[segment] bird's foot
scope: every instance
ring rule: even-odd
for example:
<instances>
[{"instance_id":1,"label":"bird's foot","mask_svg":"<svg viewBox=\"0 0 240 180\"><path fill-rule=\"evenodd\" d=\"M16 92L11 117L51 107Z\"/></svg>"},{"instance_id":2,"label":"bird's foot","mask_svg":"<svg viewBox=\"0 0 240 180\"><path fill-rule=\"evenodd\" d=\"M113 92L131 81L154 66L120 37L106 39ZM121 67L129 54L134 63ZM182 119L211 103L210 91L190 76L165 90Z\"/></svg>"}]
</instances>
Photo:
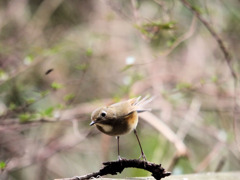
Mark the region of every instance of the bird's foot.
<instances>
[{"instance_id":1,"label":"bird's foot","mask_svg":"<svg viewBox=\"0 0 240 180\"><path fill-rule=\"evenodd\" d=\"M118 156L118 161L121 161L122 159L119 154Z\"/></svg>"},{"instance_id":2,"label":"bird's foot","mask_svg":"<svg viewBox=\"0 0 240 180\"><path fill-rule=\"evenodd\" d=\"M146 157L144 153L142 153L139 158L139 160L144 159L142 160L147 161Z\"/></svg>"}]
</instances>

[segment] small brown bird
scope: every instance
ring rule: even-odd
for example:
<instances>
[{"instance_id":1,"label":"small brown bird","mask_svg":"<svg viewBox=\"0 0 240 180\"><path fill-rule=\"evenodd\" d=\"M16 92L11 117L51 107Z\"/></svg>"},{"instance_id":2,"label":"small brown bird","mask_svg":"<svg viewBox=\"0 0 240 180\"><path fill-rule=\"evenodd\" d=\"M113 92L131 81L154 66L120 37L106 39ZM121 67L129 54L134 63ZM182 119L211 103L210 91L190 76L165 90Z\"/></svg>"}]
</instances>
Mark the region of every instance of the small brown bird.
<instances>
[{"instance_id":1,"label":"small brown bird","mask_svg":"<svg viewBox=\"0 0 240 180\"><path fill-rule=\"evenodd\" d=\"M91 119L92 121L89 126L96 125L97 129L102 132L108 135L117 137L118 151L118 157L119 161L121 159L119 149L119 136L130 132L133 130L139 144L141 152L141 156L146 161L146 157L142 149L142 147L139 139L137 133L136 129L138 122L138 113L144 112L146 111L150 111L150 109L144 109L143 106L152 101L154 97L150 98L147 96L142 99L141 100L141 95L140 97L127 100L127 101L120 102L112 105L99 108L98 108L92 112Z\"/></svg>"}]
</instances>

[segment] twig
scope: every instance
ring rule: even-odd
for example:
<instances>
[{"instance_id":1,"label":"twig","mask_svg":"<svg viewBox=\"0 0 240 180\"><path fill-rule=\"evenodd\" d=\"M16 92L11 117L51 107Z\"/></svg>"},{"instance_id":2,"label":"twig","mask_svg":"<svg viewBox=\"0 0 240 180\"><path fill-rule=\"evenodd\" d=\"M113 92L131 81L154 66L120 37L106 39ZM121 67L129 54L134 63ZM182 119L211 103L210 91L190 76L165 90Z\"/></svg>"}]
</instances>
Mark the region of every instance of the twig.
<instances>
[{"instance_id":1,"label":"twig","mask_svg":"<svg viewBox=\"0 0 240 180\"><path fill-rule=\"evenodd\" d=\"M180 0L184 6L191 10L194 15L195 13L195 15L204 25L211 34L213 37L217 42L219 47L223 53L224 55L225 61L226 61L228 66L235 81L236 81L237 77L237 76L231 64L232 58L223 41L215 31L210 25L200 14L190 3L185 0Z\"/></svg>"},{"instance_id":2,"label":"twig","mask_svg":"<svg viewBox=\"0 0 240 180\"><path fill-rule=\"evenodd\" d=\"M237 116L237 112L239 108L236 98L238 97L237 92L238 81L238 77L233 68L232 64L232 58L229 51L228 50L224 44L223 40L220 37L210 25L201 15L188 1L184 0L180 0L184 6L191 10L193 14L195 14L200 21L201 21L211 34L213 37L217 42L219 47L224 55L224 58L230 70L232 76L234 80L234 103L233 118L233 122L235 138L238 148L239 152L240 150L240 145L239 128L240 120L238 114Z\"/></svg>"},{"instance_id":3,"label":"twig","mask_svg":"<svg viewBox=\"0 0 240 180\"><path fill-rule=\"evenodd\" d=\"M178 46L183 42L190 38L194 33L196 28L196 16L193 16L191 24L187 32L186 33L179 37L178 38L169 49L161 53L161 56L167 56Z\"/></svg>"},{"instance_id":4,"label":"twig","mask_svg":"<svg viewBox=\"0 0 240 180\"><path fill-rule=\"evenodd\" d=\"M186 114L184 118L184 120L180 125L177 132L177 136L184 141L185 138L189 131L192 127L192 124L195 119L196 121L196 118L200 110L201 104L197 99L193 99L190 106L189 110Z\"/></svg>"},{"instance_id":5,"label":"twig","mask_svg":"<svg viewBox=\"0 0 240 180\"><path fill-rule=\"evenodd\" d=\"M156 164L145 161L134 159L129 159L131 160L125 159L120 159L122 160L106 162L103 163L104 167L97 172L93 172L93 173L82 176L76 176L71 178L57 179L54 180L84 180L92 178L97 178L101 176L108 175L106 174L116 175L117 173L121 173L125 168L129 168L133 167L134 168L138 168L146 170L152 173L151 175L157 180L161 180L160 179L170 175L171 174L170 172L166 172L164 168L161 167L161 164Z\"/></svg>"},{"instance_id":6,"label":"twig","mask_svg":"<svg viewBox=\"0 0 240 180\"><path fill-rule=\"evenodd\" d=\"M195 172L200 172L207 168L212 160L218 155L219 155L219 152L222 148L223 144L221 142L217 142L210 153L208 154L198 166L195 170Z\"/></svg>"},{"instance_id":7,"label":"twig","mask_svg":"<svg viewBox=\"0 0 240 180\"><path fill-rule=\"evenodd\" d=\"M176 166L181 159L186 159L190 158L187 156L183 157L185 156L179 156L176 152L172 159L167 169L170 171L171 171L175 168L173 167L177 167Z\"/></svg>"},{"instance_id":8,"label":"twig","mask_svg":"<svg viewBox=\"0 0 240 180\"><path fill-rule=\"evenodd\" d=\"M226 158L224 157L223 156L217 165L215 172L220 172L225 164L226 162Z\"/></svg>"},{"instance_id":9,"label":"twig","mask_svg":"<svg viewBox=\"0 0 240 180\"><path fill-rule=\"evenodd\" d=\"M139 15L137 7L137 3L136 0L131 0L131 2L133 10L134 17L136 21L136 24L139 25Z\"/></svg>"},{"instance_id":10,"label":"twig","mask_svg":"<svg viewBox=\"0 0 240 180\"><path fill-rule=\"evenodd\" d=\"M182 140L161 120L156 116L152 113L150 112L146 112L141 114L140 113L140 117L148 123L153 127L163 134L170 142L174 144L177 150L177 155L180 156L188 156L188 150L186 146Z\"/></svg>"},{"instance_id":11,"label":"twig","mask_svg":"<svg viewBox=\"0 0 240 180\"><path fill-rule=\"evenodd\" d=\"M31 37L30 38L28 37L30 43L36 39L37 37L42 35L43 30L49 21L50 18L54 12L63 2L63 0L53 0L51 1L46 0L42 1L36 12L26 26L26 28L25 32L32 32L27 35Z\"/></svg>"}]
</instances>

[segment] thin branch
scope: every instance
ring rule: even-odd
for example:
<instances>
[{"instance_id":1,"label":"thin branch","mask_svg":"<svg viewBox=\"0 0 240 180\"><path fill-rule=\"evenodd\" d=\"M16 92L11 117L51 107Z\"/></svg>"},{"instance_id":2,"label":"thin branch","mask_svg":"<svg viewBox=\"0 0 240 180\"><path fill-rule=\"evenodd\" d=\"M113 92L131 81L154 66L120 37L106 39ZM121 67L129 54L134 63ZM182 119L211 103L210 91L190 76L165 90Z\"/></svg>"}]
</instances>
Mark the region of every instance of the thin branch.
<instances>
[{"instance_id":1,"label":"thin branch","mask_svg":"<svg viewBox=\"0 0 240 180\"><path fill-rule=\"evenodd\" d=\"M170 142L174 144L177 150L177 155L180 156L188 156L188 150L186 146L182 140L161 120L156 116L152 113L150 112L147 112L140 114L140 117L145 121L151 125L153 127L163 134Z\"/></svg>"},{"instance_id":2,"label":"thin branch","mask_svg":"<svg viewBox=\"0 0 240 180\"><path fill-rule=\"evenodd\" d=\"M35 38L42 35L43 30L46 26L49 21L50 18L54 12L63 2L63 0L53 0L51 1L46 0L42 1L37 10L35 14L34 14L32 18L26 26L25 32L32 32L27 35L31 37L29 38L28 36L28 39L30 43L35 40Z\"/></svg>"},{"instance_id":3,"label":"thin branch","mask_svg":"<svg viewBox=\"0 0 240 180\"><path fill-rule=\"evenodd\" d=\"M10 172L14 170L19 170L23 168L25 168L31 165L38 163L44 163L44 162L49 160L52 156L60 152L65 151L74 147L80 143L84 140L90 135L90 132L86 133L81 135L83 136L80 138L76 138L69 140L66 142L60 143L59 136L60 136L58 133L58 137L53 137L55 138L46 145L48 146L42 147L42 148L38 150L38 152L32 155L30 154L32 153L25 153L25 155L20 157L12 158L9 162L5 169L6 171Z\"/></svg>"},{"instance_id":4,"label":"thin branch","mask_svg":"<svg viewBox=\"0 0 240 180\"><path fill-rule=\"evenodd\" d=\"M180 0L184 6L191 10L194 15L195 13L195 15L204 25L211 34L213 37L217 42L219 47L223 53L224 55L225 61L226 61L229 68L234 79L236 80L237 78L237 76L233 68L231 63L232 59L232 58L229 51L227 49L223 41L220 37L212 27L200 14L196 9L195 7L190 4L190 3L185 0Z\"/></svg>"},{"instance_id":5,"label":"thin branch","mask_svg":"<svg viewBox=\"0 0 240 180\"><path fill-rule=\"evenodd\" d=\"M120 173L126 168L137 168L146 170L152 173L151 175L157 180L161 180L160 179L170 175L172 173L165 171L165 169L161 167L161 164L156 164L145 161L134 159L129 159L131 160L125 159L120 159L122 160L106 162L103 163L104 167L97 172L95 172L82 176L76 176L71 178L57 179L54 180L84 180L92 178L97 178L108 174L115 175L118 173Z\"/></svg>"},{"instance_id":6,"label":"thin branch","mask_svg":"<svg viewBox=\"0 0 240 180\"><path fill-rule=\"evenodd\" d=\"M187 32L178 38L171 47L167 50L161 53L161 56L167 56L179 45L183 42L190 38L194 33L196 28L196 16L193 16L191 24Z\"/></svg>"},{"instance_id":7,"label":"thin branch","mask_svg":"<svg viewBox=\"0 0 240 180\"><path fill-rule=\"evenodd\" d=\"M182 140L183 142L190 129L191 127L192 129L192 124L194 120L196 120L198 114L200 110L201 104L197 99L193 99L190 106L189 110L186 114L183 121L180 125L177 132L177 136L181 138Z\"/></svg>"},{"instance_id":8,"label":"thin branch","mask_svg":"<svg viewBox=\"0 0 240 180\"><path fill-rule=\"evenodd\" d=\"M200 172L207 168L212 160L217 156L218 156L220 151L221 151L223 144L224 143L218 142L217 142L210 153L208 154L198 166L195 170L195 172Z\"/></svg>"},{"instance_id":9,"label":"thin branch","mask_svg":"<svg viewBox=\"0 0 240 180\"><path fill-rule=\"evenodd\" d=\"M232 57L230 53L226 47L223 41L220 37L212 27L201 15L188 1L184 0L180 0L184 6L191 10L194 15L201 21L217 42L219 47L224 55L224 58L230 70L232 76L234 80L234 100L233 119L233 127L235 135L235 140L236 140L239 151L240 151L240 138L239 131L240 131L238 127L240 123L240 120L238 115L237 114L239 107L236 100L238 96L237 94L238 78L236 73L235 72L231 63L232 63Z\"/></svg>"},{"instance_id":10,"label":"thin branch","mask_svg":"<svg viewBox=\"0 0 240 180\"><path fill-rule=\"evenodd\" d=\"M131 0L132 7L135 20L136 20L136 24L139 25L140 22L138 21L140 20L138 11L137 7L137 3L136 0Z\"/></svg>"}]
</instances>

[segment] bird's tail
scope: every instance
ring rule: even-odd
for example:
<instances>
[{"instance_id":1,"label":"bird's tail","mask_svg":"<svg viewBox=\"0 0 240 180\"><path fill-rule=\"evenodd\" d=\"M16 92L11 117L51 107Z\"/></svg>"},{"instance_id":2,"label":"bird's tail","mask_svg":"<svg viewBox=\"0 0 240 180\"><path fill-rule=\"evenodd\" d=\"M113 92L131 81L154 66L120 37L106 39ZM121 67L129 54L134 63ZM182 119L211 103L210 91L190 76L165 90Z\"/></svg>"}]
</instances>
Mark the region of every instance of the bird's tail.
<instances>
[{"instance_id":1,"label":"bird's tail","mask_svg":"<svg viewBox=\"0 0 240 180\"><path fill-rule=\"evenodd\" d=\"M144 106L152 101L155 97L156 96L152 96L148 95L146 96L141 99L141 96L138 97L133 104L134 107L135 105L135 110L139 113L147 111L151 111L152 110L148 108L144 108Z\"/></svg>"}]
</instances>

